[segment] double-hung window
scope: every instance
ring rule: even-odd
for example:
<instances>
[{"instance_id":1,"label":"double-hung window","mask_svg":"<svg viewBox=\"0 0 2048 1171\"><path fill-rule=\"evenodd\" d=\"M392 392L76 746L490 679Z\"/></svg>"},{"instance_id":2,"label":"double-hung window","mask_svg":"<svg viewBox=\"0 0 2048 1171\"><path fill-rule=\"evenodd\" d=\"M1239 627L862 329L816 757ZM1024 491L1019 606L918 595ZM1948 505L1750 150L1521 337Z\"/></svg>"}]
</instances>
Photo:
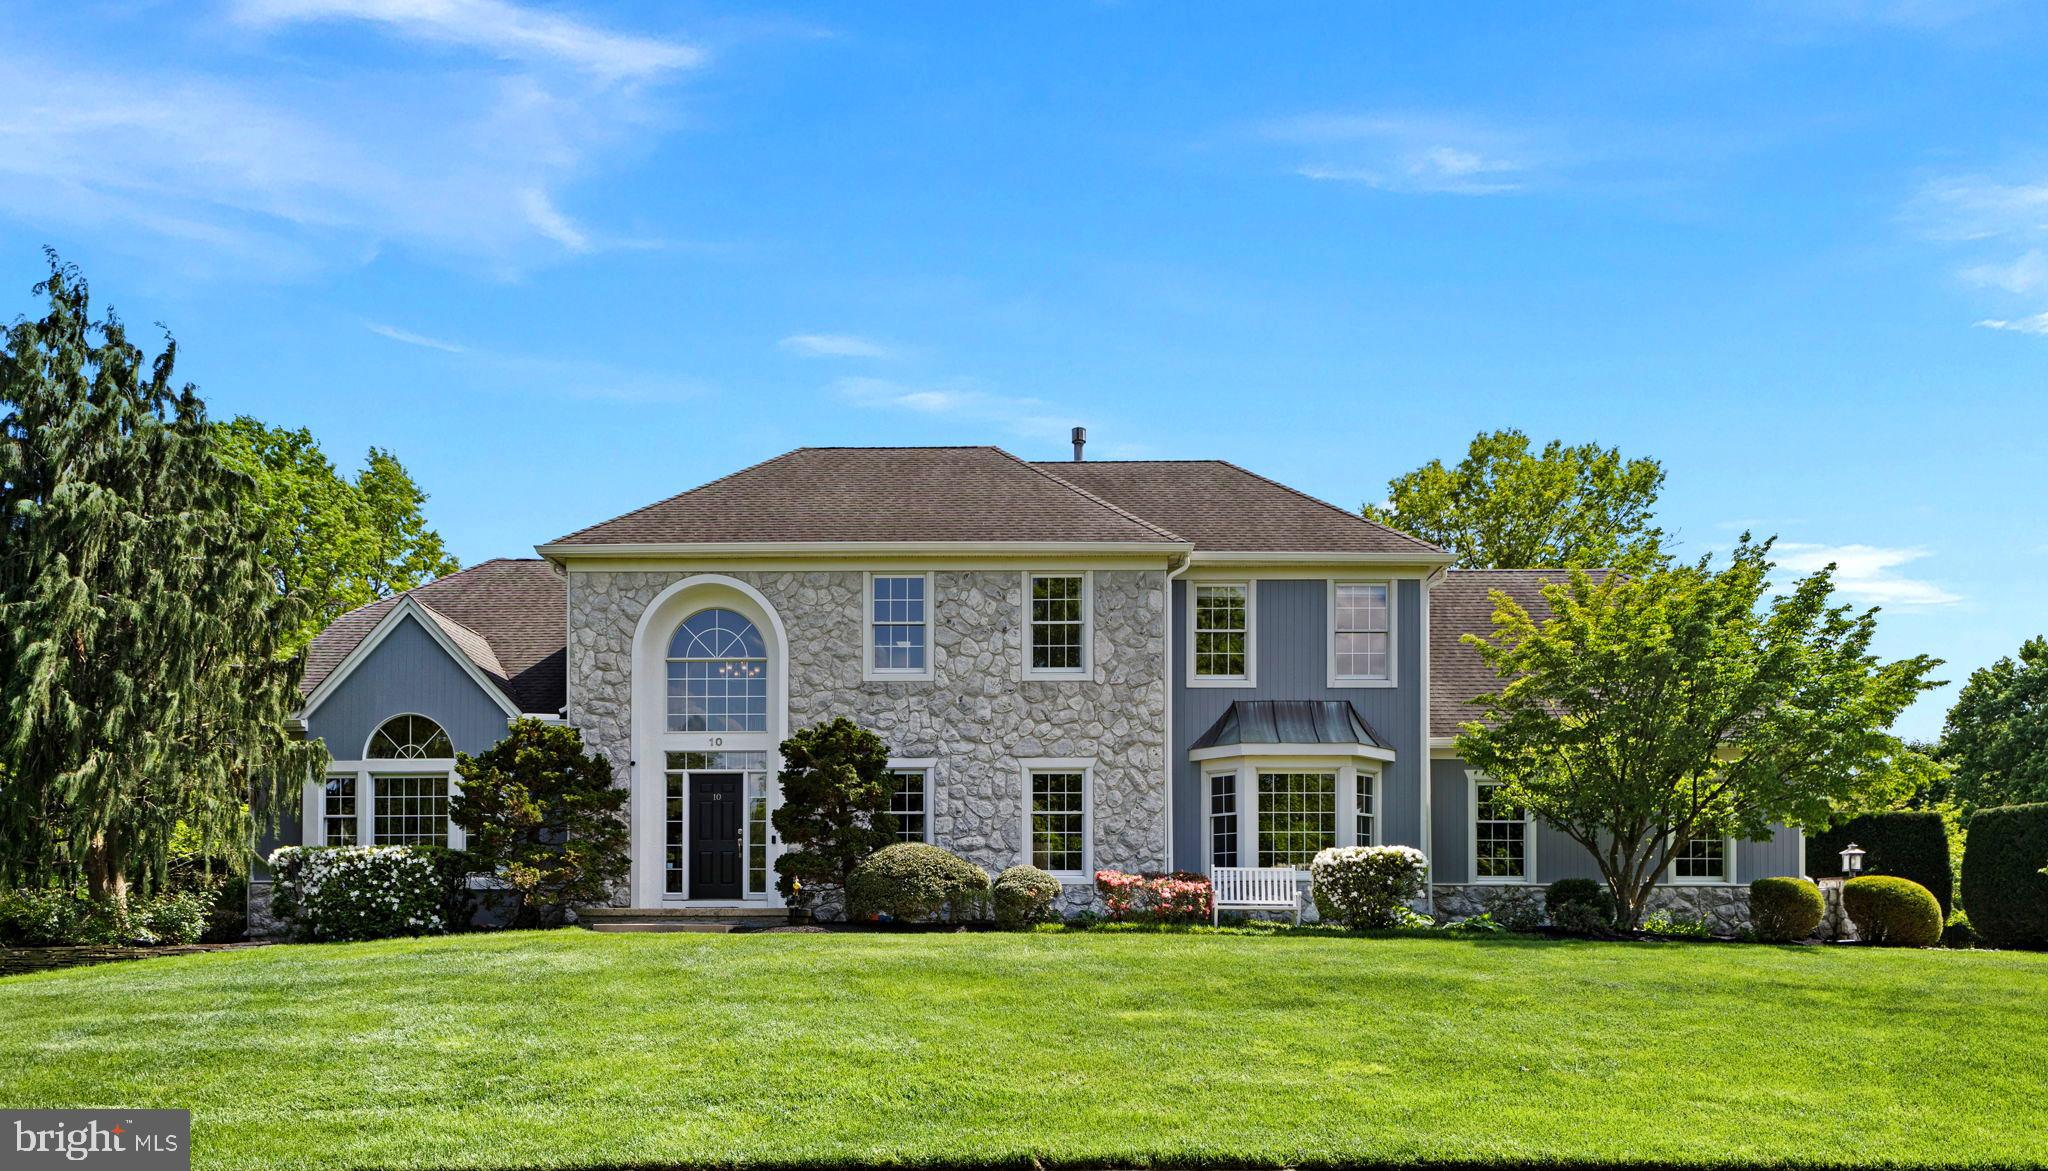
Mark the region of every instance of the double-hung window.
<instances>
[{"instance_id":1,"label":"double-hung window","mask_svg":"<svg viewBox=\"0 0 2048 1171\"><path fill-rule=\"evenodd\" d=\"M1085 675L1089 669L1088 654L1090 595L1089 579L1086 573L1026 573L1025 578L1026 655L1025 672L1026 677L1069 677Z\"/></svg>"},{"instance_id":2,"label":"double-hung window","mask_svg":"<svg viewBox=\"0 0 2048 1171\"><path fill-rule=\"evenodd\" d=\"M1337 845L1337 774L1330 772L1262 772L1258 773L1258 865L1262 867L1283 866L1306 867L1318 851Z\"/></svg>"},{"instance_id":3,"label":"double-hung window","mask_svg":"<svg viewBox=\"0 0 2048 1171\"><path fill-rule=\"evenodd\" d=\"M925 574L904 575L870 575L867 621L868 676L871 680L931 678L930 617L930 578Z\"/></svg>"},{"instance_id":4,"label":"double-hung window","mask_svg":"<svg viewBox=\"0 0 2048 1171\"><path fill-rule=\"evenodd\" d=\"M1330 666L1332 686L1367 686L1393 683L1392 587L1389 582L1332 582Z\"/></svg>"},{"instance_id":5,"label":"double-hung window","mask_svg":"<svg viewBox=\"0 0 2048 1171\"><path fill-rule=\"evenodd\" d=\"M1516 882L1529 880L1529 819L1525 810L1501 798L1499 782L1480 780L1474 786L1474 840L1475 880L1482 882Z\"/></svg>"},{"instance_id":6,"label":"double-hung window","mask_svg":"<svg viewBox=\"0 0 2048 1171\"><path fill-rule=\"evenodd\" d=\"M1718 837L1695 837L1688 839L1673 855L1671 865L1672 882L1680 883L1721 883L1729 880L1729 859L1728 840Z\"/></svg>"},{"instance_id":7,"label":"double-hung window","mask_svg":"<svg viewBox=\"0 0 2048 1171\"><path fill-rule=\"evenodd\" d=\"M1355 778L1355 845L1368 846L1374 844L1376 777L1370 772L1359 770Z\"/></svg>"},{"instance_id":8,"label":"double-hung window","mask_svg":"<svg viewBox=\"0 0 2048 1171\"><path fill-rule=\"evenodd\" d=\"M1211 864L1217 867L1238 867L1238 838L1237 777L1235 773L1211 775L1208 779L1210 808L1209 815Z\"/></svg>"},{"instance_id":9,"label":"double-hung window","mask_svg":"<svg viewBox=\"0 0 2048 1171\"><path fill-rule=\"evenodd\" d=\"M898 768L891 770L891 800L890 811L896 819L898 841L907 842L930 842L929 772L923 768Z\"/></svg>"},{"instance_id":10,"label":"double-hung window","mask_svg":"<svg viewBox=\"0 0 2048 1171\"><path fill-rule=\"evenodd\" d=\"M1079 875L1088 873L1090 820L1088 805L1088 775L1085 767L1060 765L1030 769L1028 780L1028 846L1031 865L1056 874Z\"/></svg>"},{"instance_id":11,"label":"double-hung window","mask_svg":"<svg viewBox=\"0 0 2048 1171\"><path fill-rule=\"evenodd\" d=\"M346 846L356 844L358 817L356 801L357 778L352 775L327 777L322 796L323 828L321 843L327 846Z\"/></svg>"},{"instance_id":12,"label":"double-hung window","mask_svg":"<svg viewBox=\"0 0 2048 1171\"><path fill-rule=\"evenodd\" d=\"M1252 681L1251 587L1249 583L1201 583L1192 584L1190 659L1193 685L1220 684L1249 685Z\"/></svg>"}]
</instances>

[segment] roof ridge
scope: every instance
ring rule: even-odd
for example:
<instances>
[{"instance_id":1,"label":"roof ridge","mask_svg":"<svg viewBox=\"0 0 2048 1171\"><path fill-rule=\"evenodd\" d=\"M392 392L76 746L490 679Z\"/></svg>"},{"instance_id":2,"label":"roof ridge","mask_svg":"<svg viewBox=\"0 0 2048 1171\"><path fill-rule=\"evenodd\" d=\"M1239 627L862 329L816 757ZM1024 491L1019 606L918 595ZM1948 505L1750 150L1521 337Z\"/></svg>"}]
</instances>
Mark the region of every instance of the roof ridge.
<instances>
[{"instance_id":1,"label":"roof ridge","mask_svg":"<svg viewBox=\"0 0 2048 1171\"><path fill-rule=\"evenodd\" d=\"M1342 508L1328 501L1311 495L1292 486L1263 475L1228 460L1215 460L1215 462L1275 486L1301 499L1320 506L1359 523L1408 539L1438 552L1449 552L1440 546L1411 534L1373 520L1361 513Z\"/></svg>"},{"instance_id":2,"label":"roof ridge","mask_svg":"<svg viewBox=\"0 0 2048 1171\"><path fill-rule=\"evenodd\" d=\"M768 465L794 456L812 448L798 447L745 466L723 476L645 505L594 523L556 538L551 544L566 542L602 527L635 516L689 495L701 492Z\"/></svg>"},{"instance_id":3,"label":"roof ridge","mask_svg":"<svg viewBox=\"0 0 2048 1171\"><path fill-rule=\"evenodd\" d=\"M1045 477L1090 501L1109 509L1118 515L1173 540L1186 542L1187 539L1156 523L1137 515L1054 474L1032 461L1027 461L1001 448L991 449L1037 474Z\"/></svg>"}]
</instances>

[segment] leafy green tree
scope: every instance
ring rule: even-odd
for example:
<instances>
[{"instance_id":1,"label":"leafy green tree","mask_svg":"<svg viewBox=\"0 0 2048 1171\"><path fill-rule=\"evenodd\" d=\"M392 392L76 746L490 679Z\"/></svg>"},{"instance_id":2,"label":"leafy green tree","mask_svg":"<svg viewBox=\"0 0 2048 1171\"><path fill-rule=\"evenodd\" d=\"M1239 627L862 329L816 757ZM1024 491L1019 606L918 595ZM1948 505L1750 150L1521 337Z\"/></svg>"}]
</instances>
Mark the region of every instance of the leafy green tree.
<instances>
[{"instance_id":1,"label":"leafy green tree","mask_svg":"<svg viewBox=\"0 0 2048 1171\"><path fill-rule=\"evenodd\" d=\"M2048 638L2034 637L2022 644L2016 657L2005 657L1969 675L1946 719L1938 753L1951 769L1951 791L1964 811L2003 805L2048 802Z\"/></svg>"},{"instance_id":2,"label":"leafy green tree","mask_svg":"<svg viewBox=\"0 0 2048 1171\"><path fill-rule=\"evenodd\" d=\"M863 859L895 841L896 819L889 811L891 796L887 747L876 734L841 716L829 722L797 731L780 745L782 768L778 777L783 801L770 820L786 848L776 862L779 892L806 907L824 885L846 890L853 870Z\"/></svg>"},{"instance_id":3,"label":"leafy green tree","mask_svg":"<svg viewBox=\"0 0 2048 1171\"><path fill-rule=\"evenodd\" d=\"M520 898L514 926L556 926L568 906L602 902L629 871L628 829L623 813L629 792L615 784L610 764L588 753L576 728L522 717L511 722L507 736L480 755L457 754L461 791L450 804L450 819L467 833L466 850L477 873L494 873L508 883Z\"/></svg>"},{"instance_id":4,"label":"leafy green tree","mask_svg":"<svg viewBox=\"0 0 2048 1171\"><path fill-rule=\"evenodd\" d=\"M1461 568L1651 567L1663 563L1662 531L1653 524L1652 510L1666 476L1660 462L1650 458L1624 459L1618 450L1591 444L1568 447L1555 439L1535 454L1525 433L1511 429L1478 434L1455 468L1434 460L1389 482L1386 505L1364 505L1366 517L1438 544L1455 555Z\"/></svg>"},{"instance_id":5,"label":"leafy green tree","mask_svg":"<svg viewBox=\"0 0 2048 1171\"><path fill-rule=\"evenodd\" d=\"M426 524L422 507L426 497L391 453L374 447L353 482L340 474L308 430L279 428L245 416L215 426L215 439L224 460L253 478L268 527L264 555L279 593L301 596L308 610L288 649L298 650L341 613L456 571L460 565L447 554L441 537Z\"/></svg>"},{"instance_id":6,"label":"leafy green tree","mask_svg":"<svg viewBox=\"0 0 2048 1171\"><path fill-rule=\"evenodd\" d=\"M124 906L131 876L149 887L160 883L179 826L208 853L246 848L253 828L248 807L290 800L325 753L286 733L300 668L283 649L304 615L296 598L276 591L263 564L264 522L248 480L220 460L196 389L173 387L174 341L150 363L112 312L94 322L85 280L51 253L46 316L8 329L0 359L0 688L0 879L37 881L82 865L95 898Z\"/></svg>"},{"instance_id":7,"label":"leafy green tree","mask_svg":"<svg viewBox=\"0 0 2048 1171\"><path fill-rule=\"evenodd\" d=\"M1501 800L1532 812L1589 850L1614 894L1623 927L1635 927L1674 850L1693 837L1764 838L1774 823L1825 825L1838 807L1880 808L1913 784L1918 770L1900 766L1905 747L1886 730L1923 689L1938 661L1920 655L1886 664L1869 653L1876 613L1832 605L1832 566L1767 601L1770 542L1752 543L1746 534L1725 568L1701 562L1641 574L1592 576L1580 570L1543 590L1554 616L1539 623L1507 594L1496 592L1493 636L1467 635L1504 682L1481 700L1487 718L1462 726L1458 751L1470 767L1502 783Z\"/></svg>"}]
</instances>

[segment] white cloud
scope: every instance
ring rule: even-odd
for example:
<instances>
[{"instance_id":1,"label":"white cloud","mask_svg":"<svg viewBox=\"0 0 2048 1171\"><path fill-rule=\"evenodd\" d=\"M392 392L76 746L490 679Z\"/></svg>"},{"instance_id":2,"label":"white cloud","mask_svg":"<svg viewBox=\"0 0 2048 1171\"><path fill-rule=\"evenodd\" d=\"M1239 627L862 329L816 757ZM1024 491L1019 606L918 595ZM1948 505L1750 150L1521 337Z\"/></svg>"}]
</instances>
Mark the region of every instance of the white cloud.
<instances>
[{"instance_id":1,"label":"white cloud","mask_svg":"<svg viewBox=\"0 0 2048 1171\"><path fill-rule=\"evenodd\" d=\"M589 236L558 210L546 192L538 188L526 188L519 193L520 203L530 224L544 236L561 244L571 252L583 252L590 248Z\"/></svg>"},{"instance_id":2,"label":"white cloud","mask_svg":"<svg viewBox=\"0 0 2048 1171\"><path fill-rule=\"evenodd\" d=\"M571 19L494 0L241 0L236 15L246 23L266 26L306 22L353 20L382 25L417 38L478 49L509 60L562 63L607 79L642 78L702 64L705 54L693 46L653 38L612 33Z\"/></svg>"},{"instance_id":3,"label":"white cloud","mask_svg":"<svg viewBox=\"0 0 2048 1171\"><path fill-rule=\"evenodd\" d=\"M1038 398L996 394L967 385L914 386L879 378L849 377L836 380L831 386L846 400L861 407L899 410L927 416L939 416L995 425L1015 436L1045 440L1065 439L1071 426L1082 421L1075 413Z\"/></svg>"},{"instance_id":4,"label":"white cloud","mask_svg":"<svg viewBox=\"0 0 2048 1171\"><path fill-rule=\"evenodd\" d=\"M453 354L462 354L467 352L466 346L416 333L383 323L366 320L365 327L373 333L408 345L437 350Z\"/></svg>"},{"instance_id":5,"label":"white cloud","mask_svg":"<svg viewBox=\"0 0 2048 1171\"><path fill-rule=\"evenodd\" d=\"M1974 323L1976 327L2042 336L2048 336L2048 311L2035 315L2014 319L1983 319Z\"/></svg>"},{"instance_id":6,"label":"white cloud","mask_svg":"<svg viewBox=\"0 0 2048 1171\"><path fill-rule=\"evenodd\" d=\"M799 334L782 338L778 344L786 350L807 356L845 358L888 358L896 356L892 348L872 340L849 334Z\"/></svg>"},{"instance_id":7,"label":"white cloud","mask_svg":"<svg viewBox=\"0 0 2048 1171\"><path fill-rule=\"evenodd\" d=\"M2009 183L1975 175L1940 178L1925 184L1908 211L1929 235L1937 239L1975 240L2048 236L2048 182Z\"/></svg>"},{"instance_id":8,"label":"white cloud","mask_svg":"<svg viewBox=\"0 0 2048 1171\"><path fill-rule=\"evenodd\" d=\"M2014 294L2024 294L2048 284L2048 255L2037 249L2030 249L2012 262L2001 264L1991 263L1975 265L1965 269L1960 274L1965 281L1975 285L1998 288Z\"/></svg>"},{"instance_id":9,"label":"white cloud","mask_svg":"<svg viewBox=\"0 0 2048 1171\"><path fill-rule=\"evenodd\" d=\"M1307 148L1319 156L1294 167L1295 174L1312 180L1353 183L1393 192L1493 195L1523 190L1534 177L1525 142L1495 130L1459 120L1433 116L1312 114L1266 123L1260 133L1269 140Z\"/></svg>"},{"instance_id":10,"label":"white cloud","mask_svg":"<svg viewBox=\"0 0 2048 1171\"><path fill-rule=\"evenodd\" d=\"M1953 605L1964 599L1933 582L1897 574L1898 567L1928 558L1929 552L1922 548L1879 547L1859 544L1837 545L1780 543L1772 550L1781 569L1799 575L1809 574L1831 563L1836 566L1834 581L1841 595L1858 603L1881 605L1916 607Z\"/></svg>"}]
</instances>

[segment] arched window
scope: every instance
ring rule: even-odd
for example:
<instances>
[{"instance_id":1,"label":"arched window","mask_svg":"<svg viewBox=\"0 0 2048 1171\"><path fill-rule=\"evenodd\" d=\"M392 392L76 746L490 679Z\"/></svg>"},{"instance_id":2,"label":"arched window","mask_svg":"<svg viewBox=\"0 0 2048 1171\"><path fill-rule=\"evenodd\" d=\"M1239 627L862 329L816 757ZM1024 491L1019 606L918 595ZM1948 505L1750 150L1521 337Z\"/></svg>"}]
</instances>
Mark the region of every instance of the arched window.
<instances>
[{"instance_id":1,"label":"arched window","mask_svg":"<svg viewBox=\"0 0 2048 1171\"><path fill-rule=\"evenodd\" d=\"M730 609L707 609L690 616L676 630L668 647L668 729L673 732L741 732L766 730L767 700L767 655L764 641L754 624Z\"/></svg>"},{"instance_id":2,"label":"arched window","mask_svg":"<svg viewBox=\"0 0 2048 1171\"><path fill-rule=\"evenodd\" d=\"M366 755L366 759L452 759L455 754L450 741L441 727L431 719L415 715L401 715L386 721L371 737Z\"/></svg>"}]
</instances>

